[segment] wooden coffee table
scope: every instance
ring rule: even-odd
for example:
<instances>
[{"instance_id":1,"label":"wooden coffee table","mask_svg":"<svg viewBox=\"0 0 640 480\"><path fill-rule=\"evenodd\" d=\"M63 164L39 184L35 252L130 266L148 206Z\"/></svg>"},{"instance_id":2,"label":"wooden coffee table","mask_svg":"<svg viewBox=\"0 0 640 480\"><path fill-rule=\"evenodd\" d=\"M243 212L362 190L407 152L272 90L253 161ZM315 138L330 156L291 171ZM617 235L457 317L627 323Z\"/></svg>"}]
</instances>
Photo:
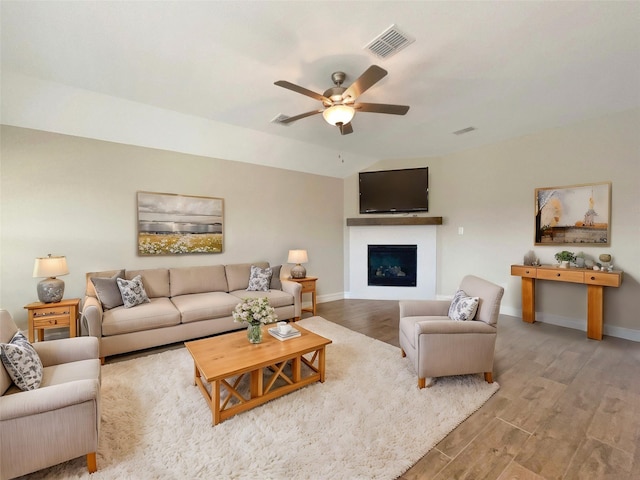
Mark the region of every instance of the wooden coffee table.
<instances>
[{"instance_id":1,"label":"wooden coffee table","mask_svg":"<svg viewBox=\"0 0 640 480\"><path fill-rule=\"evenodd\" d=\"M184 343L194 361L194 384L199 387L212 412L212 422L214 426L230 417L317 381L325 382L325 347L332 341L296 325L296 329L300 330L302 336L284 341L273 338L263 325L263 341L259 344L250 344L245 330L237 332ZM242 380L246 375L249 380L248 393L240 388ZM226 390L226 396L221 399L221 390Z\"/></svg>"}]
</instances>

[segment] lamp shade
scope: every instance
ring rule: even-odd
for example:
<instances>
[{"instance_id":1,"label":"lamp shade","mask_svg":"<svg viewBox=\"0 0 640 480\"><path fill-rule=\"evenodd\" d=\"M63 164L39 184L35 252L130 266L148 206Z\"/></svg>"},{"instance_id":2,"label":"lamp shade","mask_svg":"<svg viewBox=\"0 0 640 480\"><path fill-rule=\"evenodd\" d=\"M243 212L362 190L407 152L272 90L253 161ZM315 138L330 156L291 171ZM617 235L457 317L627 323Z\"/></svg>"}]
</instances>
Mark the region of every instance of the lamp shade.
<instances>
[{"instance_id":1,"label":"lamp shade","mask_svg":"<svg viewBox=\"0 0 640 480\"><path fill-rule=\"evenodd\" d=\"M288 259L288 263L292 263L297 264L306 263L308 262L308 258L307 251L305 250L289 250Z\"/></svg>"},{"instance_id":2,"label":"lamp shade","mask_svg":"<svg viewBox=\"0 0 640 480\"><path fill-rule=\"evenodd\" d=\"M46 257L36 258L34 266L33 274L33 278L46 277L54 278L55 277L69 274L69 272L65 256L53 256L50 254Z\"/></svg>"},{"instance_id":3,"label":"lamp shade","mask_svg":"<svg viewBox=\"0 0 640 480\"><path fill-rule=\"evenodd\" d=\"M351 121L354 116L355 112L355 108L345 105L335 105L328 108L323 111L323 116L326 121L330 124L334 126L338 124L346 125Z\"/></svg>"}]
</instances>

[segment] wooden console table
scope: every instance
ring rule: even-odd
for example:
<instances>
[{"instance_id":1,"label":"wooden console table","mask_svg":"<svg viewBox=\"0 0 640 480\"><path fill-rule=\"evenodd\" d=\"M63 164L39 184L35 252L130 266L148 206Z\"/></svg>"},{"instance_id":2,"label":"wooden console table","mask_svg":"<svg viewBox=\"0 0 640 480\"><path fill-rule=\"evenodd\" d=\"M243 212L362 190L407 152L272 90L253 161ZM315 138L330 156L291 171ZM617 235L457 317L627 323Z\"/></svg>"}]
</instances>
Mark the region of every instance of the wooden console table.
<instances>
[{"instance_id":1,"label":"wooden console table","mask_svg":"<svg viewBox=\"0 0 640 480\"><path fill-rule=\"evenodd\" d=\"M511 265L511 275L522 277L522 320L532 324L535 320L535 279L563 282L587 284L587 338L601 340L603 328L603 311L604 287L619 287L622 282L623 272L619 271L606 272L575 268L561 268L554 266L533 266Z\"/></svg>"}]
</instances>

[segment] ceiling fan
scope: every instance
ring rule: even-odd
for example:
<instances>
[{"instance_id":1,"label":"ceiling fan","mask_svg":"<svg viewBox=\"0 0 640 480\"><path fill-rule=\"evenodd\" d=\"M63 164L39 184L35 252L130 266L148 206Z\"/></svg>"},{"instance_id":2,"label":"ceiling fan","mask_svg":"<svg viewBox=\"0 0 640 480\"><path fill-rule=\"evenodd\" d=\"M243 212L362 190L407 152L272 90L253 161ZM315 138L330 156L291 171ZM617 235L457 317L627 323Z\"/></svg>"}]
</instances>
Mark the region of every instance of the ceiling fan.
<instances>
[{"instance_id":1,"label":"ceiling fan","mask_svg":"<svg viewBox=\"0 0 640 480\"><path fill-rule=\"evenodd\" d=\"M410 107L402 105L367 103L356 103L356 99L363 93L387 75L387 71L376 65L372 65L357 79L347 88L342 86L347 74L340 71L332 73L331 78L335 86L327 89L322 95L284 80L276 81L276 85L313 98L322 102L324 107L281 120L280 123L288 124L303 118L322 113L324 118L328 123L337 127L342 135L353 133L351 121L356 111L363 112L402 115L406 114Z\"/></svg>"}]
</instances>

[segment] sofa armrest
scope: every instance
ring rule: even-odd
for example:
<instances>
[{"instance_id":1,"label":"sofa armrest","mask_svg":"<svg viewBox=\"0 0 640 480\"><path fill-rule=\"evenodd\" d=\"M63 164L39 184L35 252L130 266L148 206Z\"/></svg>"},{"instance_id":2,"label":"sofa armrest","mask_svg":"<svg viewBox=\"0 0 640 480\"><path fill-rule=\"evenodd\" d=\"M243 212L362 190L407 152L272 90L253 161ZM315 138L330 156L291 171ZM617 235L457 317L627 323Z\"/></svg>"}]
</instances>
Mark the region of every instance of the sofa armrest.
<instances>
[{"instance_id":1,"label":"sofa armrest","mask_svg":"<svg viewBox=\"0 0 640 480\"><path fill-rule=\"evenodd\" d=\"M294 299L294 314L296 318L300 318L302 313L302 300L301 293L302 285L299 283L284 279L281 279L282 287L282 291L293 295Z\"/></svg>"},{"instance_id":2,"label":"sofa armrest","mask_svg":"<svg viewBox=\"0 0 640 480\"><path fill-rule=\"evenodd\" d=\"M450 300L408 300L399 302L400 314L400 318L416 316L447 316L451 302Z\"/></svg>"},{"instance_id":3,"label":"sofa armrest","mask_svg":"<svg viewBox=\"0 0 640 480\"><path fill-rule=\"evenodd\" d=\"M98 379L83 379L33 390L6 395L0 397L0 421L8 420L35 415L88 401L97 400L100 386Z\"/></svg>"},{"instance_id":4,"label":"sofa armrest","mask_svg":"<svg viewBox=\"0 0 640 480\"><path fill-rule=\"evenodd\" d=\"M89 336L100 338L102 337L102 321L103 311L101 303L97 298L90 296L86 296L84 301L81 320L88 333Z\"/></svg>"},{"instance_id":5,"label":"sofa armrest","mask_svg":"<svg viewBox=\"0 0 640 480\"><path fill-rule=\"evenodd\" d=\"M43 342L35 342L33 345L39 356L42 362L44 367L55 365L90 359L97 359L99 356L99 340L95 337L90 336L88 337L82 337L68 338Z\"/></svg>"}]
</instances>

